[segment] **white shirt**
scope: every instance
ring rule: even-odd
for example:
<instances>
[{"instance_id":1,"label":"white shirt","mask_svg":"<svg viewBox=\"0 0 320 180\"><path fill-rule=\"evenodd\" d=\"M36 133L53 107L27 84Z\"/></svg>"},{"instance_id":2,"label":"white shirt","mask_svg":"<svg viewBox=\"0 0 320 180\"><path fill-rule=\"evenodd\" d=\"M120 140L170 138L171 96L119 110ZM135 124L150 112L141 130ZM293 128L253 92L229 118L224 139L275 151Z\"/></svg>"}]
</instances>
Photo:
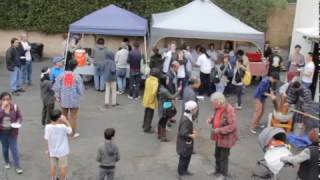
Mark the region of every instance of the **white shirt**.
<instances>
[{"instance_id":1,"label":"white shirt","mask_svg":"<svg viewBox=\"0 0 320 180\"><path fill-rule=\"evenodd\" d=\"M177 77L180 78L185 78L186 77L185 66L186 65L180 65L177 72Z\"/></svg>"},{"instance_id":2,"label":"white shirt","mask_svg":"<svg viewBox=\"0 0 320 180\"><path fill-rule=\"evenodd\" d=\"M172 51L168 51L165 56L165 60L163 66L163 72L166 73L168 72L172 56Z\"/></svg>"},{"instance_id":3,"label":"white shirt","mask_svg":"<svg viewBox=\"0 0 320 180\"><path fill-rule=\"evenodd\" d=\"M302 81L308 83L312 83L313 79L313 78L315 67L314 63L311 61L307 63L306 63L303 69ZM305 75L304 73L310 74L310 73L313 75L309 76Z\"/></svg>"},{"instance_id":4,"label":"white shirt","mask_svg":"<svg viewBox=\"0 0 320 180\"><path fill-rule=\"evenodd\" d=\"M198 58L197 63L196 63L199 67L200 65L200 71L205 74L210 74L211 72L212 67L211 60L208 58L207 57L205 54L201 54Z\"/></svg>"},{"instance_id":5,"label":"white shirt","mask_svg":"<svg viewBox=\"0 0 320 180\"><path fill-rule=\"evenodd\" d=\"M70 150L69 151L68 134L72 134L72 130L71 127L67 127L66 125L62 124L47 124L45 128L45 133L44 138L48 141L48 145L50 157L55 157L59 158L68 155Z\"/></svg>"},{"instance_id":6,"label":"white shirt","mask_svg":"<svg viewBox=\"0 0 320 180\"><path fill-rule=\"evenodd\" d=\"M31 53L30 54L31 47L28 42L21 41L21 44L24 50L26 51L25 55L26 61L31 61L32 60Z\"/></svg>"}]
</instances>

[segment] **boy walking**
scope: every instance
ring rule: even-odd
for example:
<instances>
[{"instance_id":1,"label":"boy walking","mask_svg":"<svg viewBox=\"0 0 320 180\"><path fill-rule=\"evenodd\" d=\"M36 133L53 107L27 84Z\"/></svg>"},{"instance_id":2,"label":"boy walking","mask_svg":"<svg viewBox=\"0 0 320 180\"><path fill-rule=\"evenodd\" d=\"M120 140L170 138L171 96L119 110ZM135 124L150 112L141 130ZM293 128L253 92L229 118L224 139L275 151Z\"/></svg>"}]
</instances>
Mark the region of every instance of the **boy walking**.
<instances>
[{"instance_id":1,"label":"boy walking","mask_svg":"<svg viewBox=\"0 0 320 180\"><path fill-rule=\"evenodd\" d=\"M45 129L45 133L44 137L48 144L48 151L50 158L51 170L51 179L54 180L58 180L57 175L56 169L59 167L60 168L61 180L66 180L68 172L67 170L68 164L67 156L69 153L69 148L68 135L72 134L72 129L68 121L65 116L63 116L60 110L54 110L50 115L51 120L51 124L46 125Z\"/></svg>"},{"instance_id":2,"label":"boy walking","mask_svg":"<svg viewBox=\"0 0 320 180\"><path fill-rule=\"evenodd\" d=\"M120 156L119 151L117 145L113 142L113 138L115 135L115 129L113 128L107 128L104 133L105 140L104 144L99 147L97 156L96 160L98 161L100 165L99 176L99 180L113 180L114 178L115 164L120 160Z\"/></svg>"}]
</instances>

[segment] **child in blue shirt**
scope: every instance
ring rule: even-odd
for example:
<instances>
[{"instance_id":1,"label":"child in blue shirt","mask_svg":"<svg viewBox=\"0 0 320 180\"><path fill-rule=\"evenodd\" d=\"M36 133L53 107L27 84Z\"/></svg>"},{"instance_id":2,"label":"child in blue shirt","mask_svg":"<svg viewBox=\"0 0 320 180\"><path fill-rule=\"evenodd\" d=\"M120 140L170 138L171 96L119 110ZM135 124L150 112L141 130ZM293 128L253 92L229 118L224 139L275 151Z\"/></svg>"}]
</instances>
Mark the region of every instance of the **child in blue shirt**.
<instances>
[{"instance_id":1,"label":"child in blue shirt","mask_svg":"<svg viewBox=\"0 0 320 180\"><path fill-rule=\"evenodd\" d=\"M64 72L64 63L63 65L64 57L62 56L56 56L53 58L53 62L54 66L51 68L50 75L50 80L54 83L57 77L63 72Z\"/></svg>"}]
</instances>

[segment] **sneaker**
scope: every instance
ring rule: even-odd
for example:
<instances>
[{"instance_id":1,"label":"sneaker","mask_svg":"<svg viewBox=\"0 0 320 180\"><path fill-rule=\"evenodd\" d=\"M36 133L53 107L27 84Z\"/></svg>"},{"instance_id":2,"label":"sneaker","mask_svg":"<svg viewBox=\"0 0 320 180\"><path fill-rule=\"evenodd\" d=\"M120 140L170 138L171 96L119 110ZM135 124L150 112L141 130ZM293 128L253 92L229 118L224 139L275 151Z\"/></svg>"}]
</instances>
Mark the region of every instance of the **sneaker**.
<instances>
[{"instance_id":1,"label":"sneaker","mask_svg":"<svg viewBox=\"0 0 320 180\"><path fill-rule=\"evenodd\" d=\"M16 168L17 175L18 174L22 174L23 172L24 171L20 168Z\"/></svg>"},{"instance_id":2,"label":"sneaker","mask_svg":"<svg viewBox=\"0 0 320 180\"><path fill-rule=\"evenodd\" d=\"M119 91L117 91L116 94L118 95L123 94Z\"/></svg>"},{"instance_id":3,"label":"sneaker","mask_svg":"<svg viewBox=\"0 0 320 180\"><path fill-rule=\"evenodd\" d=\"M26 91L22 88L16 91L20 92L24 92Z\"/></svg>"},{"instance_id":4,"label":"sneaker","mask_svg":"<svg viewBox=\"0 0 320 180\"><path fill-rule=\"evenodd\" d=\"M249 129L252 134L257 134L257 133L256 129L251 128Z\"/></svg>"},{"instance_id":5,"label":"sneaker","mask_svg":"<svg viewBox=\"0 0 320 180\"><path fill-rule=\"evenodd\" d=\"M79 133L75 133L72 137L73 138L77 138L81 135Z\"/></svg>"},{"instance_id":6,"label":"sneaker","mask_svg":"<svg viewBox=\"0 0 320 180\"><path fill-rule=\"evenodd\" d=\"M193 176L193 173L192 173L188 171L183 175L189 176Z\"/></svg>"},{"instance_id":7,"label":"sneaker","mask_svg":"<svg viewBox=\"0 0 320 180\"><path fill-rule=\"evenodd\" d=\"M114 104L111 106L114 107L121 105L118 103Z\"/></svg>"},{"instance_id":8,"label":"sneaker","mask_svg":"<svg viewBox=\"0 0 320 180\"><path fill-rule=\"evenodd\" d=\"M236 104L235 109L240 110L242 109L242 106L237 105Z\"/></svg>"},{"instance_id":9,"label":"sneaker","mask_svg":"<svg viewBox=\"0 0 320 180\"><path fill-rule=\"evenodd\" d=\"M133 97L129 95L128 94L128 98L131 100L133 100Z\"/></svg>"},{"instance_id":10,"label":"sneaker","mask_svg":"<svg viewBox=\"0 0 320 180\"><path fill-rule=\"evenodd\" d=\"M134 100L138 100L142 97L139 96L135 98L134 99Z\"/></svg>"},{"instance_id":11,"label":"sneaker","mask_svg":"<svg viewBox=\"0 0 320 180\"><path fill-rule=\"evenodd\" d=\"M6 169L10 169L11 167L9 163L5 163L4 168Z\"/></svg>"},{"instance_id":12,"label":"sneaker","mask_svg":"<svg viewBox=\"0 0 320 180\"><path fill-rule=\"evenodd\" d=\"M260 124L259 127L259 128L264 129L265 127L265 125L264 124Z\"/></svg>"}]
</instances>

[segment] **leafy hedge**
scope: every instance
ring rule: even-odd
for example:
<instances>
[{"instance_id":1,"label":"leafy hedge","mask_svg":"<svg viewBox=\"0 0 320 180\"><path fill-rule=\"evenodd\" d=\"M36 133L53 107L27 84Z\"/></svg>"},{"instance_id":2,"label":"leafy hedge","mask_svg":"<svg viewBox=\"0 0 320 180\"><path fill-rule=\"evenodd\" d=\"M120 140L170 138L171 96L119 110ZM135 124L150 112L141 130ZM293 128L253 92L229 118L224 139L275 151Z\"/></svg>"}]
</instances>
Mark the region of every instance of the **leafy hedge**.
<instances>
[{"instance_id":1,"label":"leafy hedge","mask_svg":"<svg viewBox=\"0 0 320 180\"><path fill-rule=\"evenodd\" d=\"M114 4L134 12L142 16L149 18L152 13L160 12L170 10L181 6L191 1L192 0L0 0L0 29L24 29L30 31L40 31L48 33L58 33L67 31L69 24L90 13L96 10L104 7L110 4ZM262 31L266 30L266 18L271 9L279 3L273 3L286 0L215 0L216 3L230 13L238 17L243 21L252 26Z\"/></svg>"}]
</instances>

